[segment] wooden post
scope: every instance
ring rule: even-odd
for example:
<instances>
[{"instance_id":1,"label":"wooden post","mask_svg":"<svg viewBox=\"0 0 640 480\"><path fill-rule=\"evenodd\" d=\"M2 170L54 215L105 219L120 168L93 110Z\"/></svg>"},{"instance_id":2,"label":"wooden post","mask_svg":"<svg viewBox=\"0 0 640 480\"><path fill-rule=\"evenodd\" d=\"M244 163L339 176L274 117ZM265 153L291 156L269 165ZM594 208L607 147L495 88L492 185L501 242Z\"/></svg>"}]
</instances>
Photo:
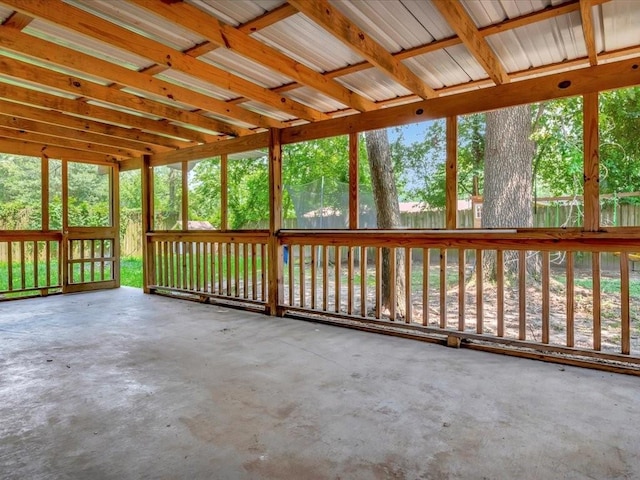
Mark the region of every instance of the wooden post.
<instances>
[{"instance_id":1,"label":"wooden post","mask_svg":"<svg viewBox=\"0 0 640 480\"><path fill-rule=\"evenodd\" d=\"M113 245L113 253L114 261L112 264L112 273L116 288L120 286L121 281L120 266L120 215L119 166L115 164L111 169L111 183L110 187L111 199L111 226L114 232Z\"/></svg>"},{"instance_id":2,"label":"wooden post","mask_svg":"<svg viewBox=\"0 0 640 480\"><path fill-rule=\"evenodd\" d=\"M220 227L221 231L226 231L228 228L228 158L227 154L222 154L220 158L220 176L221 174L220 182L220 186L221 190L220 194L221 198L221 223Z\"/></svg>"},{"instance_id":3,"label":"wooden post","mask_svg":"<svg viewBox=\"0 0 640 480\"><path fill-rule=\"evenodd\" d=\"M457 229L457 125L457 116L453 116L446 119L446 178L445 182L446 200L446 205L445 209L446 215L446 229Z\"/></svg>"},{"instance_id":4,"label":"wooden post","mask_svg":"<svg viewBox=\"0 0 640 480\"><path fill-rule=\"evenodd\" d=\"M357 133L350 133L349 136L349 229L359 229L359 155L359 138Z\"/></svg>"},{"instance_id":5,"label":"wooden post","mask_svg":"<svg viewBox=\"0 0 640 480\"><path fill-rule=\"evenodd\" d=\"M269 301L268 310L271 315L283 315L278 306L283 303L283 252L277 236L282 227L282 156L281 133L279 129L271 128L269 142L269 204L270 208L269 225ZM288 261L292 262L292 250Z\"/></svg>"},{"instance_id":6,"label":"wooden post","mask_svg":"<svg viewBox=\"0 0 640 480\"><path fill-rule=\"evenodd\" d=\"M49 158L43 154L41 156L41 230L46 231L50 230L49 207Z\"/></svg>"},{"instance_id":7,"label":"wooden post","mask_svg":"<svg viewBox=\"0 0 640 480\"><path fill-rule=\"evenodd\" d=\"M153 228L152 220L153 216L153 188L152 184L153 178L153 172L150 163L150 155L144 155L142 159L141 179L142 211L142 233L143 237L142 241L143 253L143 289L144 293L150 293L149 287L152 273L154 268L153 259L150 254L149 242L147 234L151 232ZM172 245L171 251L174 250ZM171 277L173 280L173 273Z\"/></svg>"},{"instance_id":8,"label":"wooden post","mask_svg":"<svg viewBox=\"0 0 640 480\"><path fill-rule=\"evenodd\" d=\"M181 226L182 230L188 230L188 162L183 160L181 167L181 218L182 216Z\"/></svg>"},{"instance_id":9,"label":"wooden post","mask_svg":"<svg viewBox=\"0 0 640 480\"><path fill-rule=\"evenodd\" d=\"M584 220L583 229L586 231L598 231L600 227L599 182L599 152L598 105L599 94L597 93L588 93L583 96L583 117L584 159Z\"/></svg>"},{"instance_id":10,"label":"wooden post","mask_svg":"<svg viewBox=\"0 0 640 480\"><path fill-rule=\"evenodd\" d=\"M61 163L61 169L62 183L61 187L62 201L62 220L61 224L63 233L61 243L61 259L59 271L60 279L60 283L62 287L62 292L66 293L68 287L69 267L69 258L70 252L68 234L69 225L68 220L68 197L69 193L68 184L68 161L63 159Z\"/></svg>"}]
</instances>

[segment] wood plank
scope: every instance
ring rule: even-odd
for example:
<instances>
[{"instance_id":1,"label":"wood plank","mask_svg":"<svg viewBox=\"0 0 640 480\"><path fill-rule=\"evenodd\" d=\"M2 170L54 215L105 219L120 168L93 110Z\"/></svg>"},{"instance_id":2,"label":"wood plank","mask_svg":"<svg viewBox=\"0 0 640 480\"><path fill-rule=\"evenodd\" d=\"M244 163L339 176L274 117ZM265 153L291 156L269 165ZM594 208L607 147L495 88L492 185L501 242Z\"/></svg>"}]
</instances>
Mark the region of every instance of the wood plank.
<instances>
[{"instance_id":1,"label":"wood plank","mask_svg":"<svg viewBox=\"0 0 640 480\"><path fill-rule=\"evenodd\" d=\"M142 7L148 9L178 25L187 28L220 47L231 50L245 57L268 67L275 71L293 79L298 82L337 100L345 105L360 111L374 110L378 108L375 103L352 91L335 81L289 57L278 50L219 20L196 7L183 2L149 2L145 0L131 0Z\"/></svg>"},{"instance_id":2,"label":"wood plank","mask_svg":"<svg viewBox=\"0 0 640 480\"><path fill-rule=\"evenodd\" d=\"M68 236L69 224L69 193L68 162L64 159L61 163L61 185L62 207L62 230L63 234L61 242L60 265L60 283L62 287L62 292L67 293L70 282L70 272L68 262L72 257L73 254ZM7 152L2 146L0 141L0 151Z\"/></svg>"},{"instance_id":3,"label":"wood plank","mask_svg":"<svg viewBox=\"0 0 640 480\"><path fill-rule=\"evenodd\" d=\"M335 300L334 305L336 314L340 312L341 302L341 246L337 244L334 248L335 255L334 260L334 283L335 285L334 290Z\"/></svg>"},{"instance_id":4,"label":"wood plank","mask_svg":"<svg viewBox=\"0 0 640 480\"><path fill-rule=\"evenodd\" d=\"M322 311L328 311L328 291L329 287L328 280L328 270L329 266L328 257L328 250L326 246L322 246L322 259L323 263L322 276Z\"/></svg>"},{"instance_id":5,"label":"wood plank","mask_svg":"<svg viewBox=\"0 0 640 480\"><path fill-rule=\"evenodd\" d=\"M233 125L222 121L206 117L198 113L170 106L159 102L110 87L87 81L81 78L52 71L52 70L5 57L0 59L0 66L6 75L28 81L37 80L38 84L66 92L87 99L93 99L162 118L196 126L210 131L209 141L215 141L213 135L217 132L225 135L238 136L252 134L251 130ZM167 127L167 123L155 121L160 129ZM187 129L175 129L189 135L195 135Z\"/></svg>"},{"instance_id":6,"label":"wood plank","mask_svg":"<svg viewBox=\"0 0 640 480\"><path fill-rule=\"evenodd\" d=\"M453 229L457 228L457 218L458 198L457 191L458 187L457 170L457 140L458 120L456 116L451 116L446 118L446 167L445 190L445 206L446 220L445 225L447 229Z\"/></svg>"},{"instance_id":7,"label":"wood plank","mask_svg":"<svg viewBox=\"0 0 640 480\"><path fill-rule=\"evenodd\" d=\"M546 252L542 252L542 276L541 280L542 298L542 309L541 313L542 327L542 343L548 344L550 340L549 335L550 337L550 253L545 251Z\"/></svg>"},{"instance_id":8,"label":"wood plank","mask_svg":"<svg viewBox=\"0 0 640 480\"><path fill-rule=\"evenodd\" d=\"M323 113L291 99L280 95L241 77L208 63L203 62L186 54L147 37L141 35L58 0L35 1L29 0L6 0L7 4L16 10L38 18L52 22L80 33L152 60L160 65L165 65L173 69L190 75L270 106L296 117L311 121L316 121L328 117Z\"/></svg>"},{"instance_id":9,"label":"wood plank","mask_svg":"<svg viewBox=\"0 0 640 480\"><path fill-rule=\"evenodd\" d=\"M361 306L361 316L366 318L368 314L367 307L367 299L368 291L367 278L368 280L367 265L368 262L367 257L367 246L360 246L360 284Z\"/></svg>"},{"instance_id":10,"label":"wood plank","mask_svg":"<svg viewBox=\"0 0 640 480\"><path fill-rule=\"evenodd\" d=\"M45 155L41 155L40 175L41 177L41 196L40 200L41 208L42 230L46 231L50 229L50 213L49 208L50 200L49 177L49 158Z\"/></svg>"},{"instance_id":11,"label":"wood plank","mask_svg":"<svg viewBox=\"0 0 640 480\"><path fill-rule=\"evenodd\" d=\"M316 123L285 128L282 132L282 143L286 144L392 126L398 126L457 115L465 115L500 108L578 95L640 84L640 70L637 59L631 59L568 71L542 77L505 84L483 89L481 95L474 91L412 103L363 113L359 115L333 119Z\"/></svg>"},{"instance_id":12,"label":"wood plank","mask_svg":"<svg viewBox=\"0 0 640 480\"><path fill-rule=\"evenodd\" d=\"M242 281L243 291L242 296L246 299L248 299L248 291L249 269L248 271L249 263L249 247L248 243L243 243L243 270Z\"/></svg>"},{"instance_id":13,"label":"wood plank","mask_svg":"<svg viewBox=\"0 0 640 480\"><path fill-rule=\"evenodd\" d=\"M239 31L249 34L265 28L296 14L297 10L287 3L286 3L269 11L260 16L248 21L237 27Z\"/></svg>"},{"instance_id":14,"label":"wood plank","mask_svg":"<svg viewBox=\"0 0 640 480\"><path fill-rule=\"evenodd\" d=\"M446 277L447 269L447 249L440 249L440 267L439 271L440 281L440 318L439 325L441 329L447 328L447 281Z\"/></svg>"},{"instance_id":15,"label":"wood plank","mask_svg":"<svg viewBox=\"0 0 640 480\"><path fill-rule=\"evenodd\" d=\"M141 180L142 196L141 203L142 211L141 226L143 234L142 244L143 250L143 289L145 293L150 293L149 285L152 284L151 278L151 273L154 269L154 260L151 258L149 246L151 241L146 235L151 232L153 223L152 210L153 200L152 195L153 171L150 165L150 157L145 154L142 158L143 165L141 172Z\"/></svg>"},{"instance_id":16,"label":"wood plank","mask_svg":"<svg viewBox=\"0 0 640 480\"><path fill-rule=\"evenodd\" d=\"M220 155L220 190L221 226L221 230L225 232L228 228L228 190L229 192L228 183L228 155L224 153Z\"/></svg>"},{"instance_id":17,"label":"wood plank","mask_svg":"<svg viewBox=\"0 0 640 480\"><path fill-rule=\"evenodd\" d=\"M252 294L251 296L252 300L257 300L258 298L257 292L258 288L257 275L257 252L258 248L256 243L251 243L251 290Z\"/></svg>"},{"instance_id":18,"label":"wood plank","mask_svg":"<svg viewBox=\"0 0 640 480\"><path fill-rule=\"evenodd\" d=\"M499 60L485 39L479 32L477 27L470 16L458 0L432 0L433 4L462 41L467 48L493 80L498 85L509 82L509 76Z\"/></svg>"},{"instance_id":19,"label":"wood plank","mask_svg":"<svg viewBox=\"0 0 640 480\"><path fill-rule=\"evenodd\" d=\"M591 0L580 0L579 4L580 6L580 14L583 34L590 65L594 66L598 64L594 26Z\"/></svg>"},{"instance_id":20,"label":"wood plank","mask_svg":"<svg viewBox=\"0 0 640 480\"><path fill-rule=\"evenodd\" d=\"M359 229L359 134L355 133L350 133L349 136L349 229Z\"/></svg>"},{"instance_id":21,"label":"wood plank","mask_svg":"<svg viewBox=\"0 0 640 480\"><path fill-rule=\"evenodd\" d=\"M18 243L19 244L20 260L20 276L21 290L24 290L26 287L26 261L25 242L23 241Z\"/></svg>"},{"instance_id":22,"label":"wood plank","mask_svg":"<svg viewBox=\"0 0 640 480\"><path fill-rule=\"evenodd\" d=\"M629 255L625 252L620 253L620 292L621 314L621 353L628 356L631 352L631 344L630 340L631 336L630 295L629 289L630 285L629 278Z\"/></svg>"},{"instance_id":23,"label":"wood plank","mask_svg":"<svg viewBox=\"0 0 640 480\"><path fill-rule=\"evenodd\" d=\"M7 244L7 258L8 280L7 279L8 286L8 291L14 291L13 276L13 242L9 241Z\"/></svg>"},{"instance_id":24,"label":"wood plank","mask_svg":"<svg viewBox=\"0 0 640 480\"><path fill-rule=\"evenodd\" d=\"M483 334L484 330L484 321L483 274L483 251L478 248L475 252L475 262L476 284L476 333Z\"/></svg>"},{"instance_id":25,"label":"wood plank","mask_svg":"<svg viewBox=\"0 0 640 480\"><path fill-rule=\"evenodd\" d=\"M33 252L33 284L35 288L39 288L38 268L39 269L38 263L39 257L39 243L36 241L34 241L32 246Z\"/></svg>"},{"instance_id":26,"label":"wood plank","mask_svg":"<svg viewBox=\"0 0 640 480\"><path fill-rule=\"evenodd\" d=\"M396 320L397 290L397 284L396 280L397 276L397 256L395 248L388 248L389 260L389 276L390 280L389 291L389 317L392 322Z\"/></svg>"},{"instance_id":27,"label":"wood plank","mask_svg":"<svg viewBox=\"0 0 640 480\"><path fill-rule=\"evenodd\" d=\"M423 311L422 325L427 326L429 322L429 301L430 297L429 292L430 280L429 276L430 272L430 249L424 247L422 251L423 255L423 277L422 281L423 285L423 293L422 297Z\"/></svg>"},{"instance_id":28,"label":"wood plank","mask_svg":"<svg viewBox=\"0 0 640 480\"><path fill-rule=\"evenodd\" d=\"M381 319L382 315L382 248L375 248L375 319Z\"/></svg>"},{"instance_id":29,"label":"wood plank","mask_svg":"<svg viewBox=\"0 0 640 480\"><path fill-rule=\"evenodd\" d=\"M574 347L575 343L575 335L574 314L575 310L574 305L575 290L574 285L574 260L572 252L567 252L566 261L566 347Z\"/></svg>"},{"instance_id":30,"label":"wood plank","mask_svg":"<svg viewBox=\"0 0 640 480\"><path fill-rule=\"evenodd\" d=\"M240 243L233 243L234 261L234 289L233 289L235 297L239 297L240 281L240 263L239 265L240 257Z\"/></svg>"},{"instance_id":31,"label":"wood plank","mask_svg":"<svg viewBox=\"0 0 640 480\"><path fill-rule=\"evenodd\" d=\"M299 284L300 300L299 305L302 309L306 307L306 290L305 267L305 250L304 245L298 245L299 257Z\"/></svg>"},{"instance_id":32,"label":"wood plank","mask_svg":"<svg viewBox=\"0 0 640 480\"><path fill-rule=\"evenodd\" d=\"M194 91L188 88L173 84L153 77L153 73L141 72L137 73L129 69L95 57L18 32L10 28L0 26L0 46L11 51L24 54L80 72L100 72L100 76L117 84L130 87L177 102L192 105L202 110L232 118L253 125L264 128L285 126L282 122L269 117L251 112L245 109Z\"/></svg>"},{"instance_id":33,"label":"wood plank","mask_svg":"<svg viewBox=\"0 0 640 480\"><path fill-rule=\"evenodd\" d=\"M43 154L50 158L57 159L68 159L88 163L104 165L112 165L118 161L117 157L103 154L70 149L62 147L44 145L16 140L0 138L0 151L4 153L27 156L38 158Z\"/></svg>"},{"instance_id":34,"label":"wood plank","mask_svg":"<svg viewBox=\"0 0 640 480\"><path fill-rule=\"evenodd\" d=\"M412 251L410 247L405 250L405 317L405 323L411 323L413 315L412 294L412 257L411 259Z\"/></svg>"},{"instance_id":35,"label":"wood plank","mask_svg":"<svg viewBox=\"0 0 640 480\"><path fill-rule=\"evenodd\" d=\"M311 2L300 0L292 0L287 2L304 14L371 63L388 74L393 79L421 98L433 98L438 94L406 66L393 56L383 47L355 25L344 15L325 0L318 0Z\"/></svg>"},{"instance_id":36,"label":"wood plank","mask_svg":"<svg viewBox=\"0 0 640 480\"><path fill-rule=\"evenodd\" d=\"M504 254L503 250L496 250L496 282L497 310L496 314L497 318L497 333L498 337L504 337Z\"/></svg>"},{"instance_id":37,"label":"wood plank","mask_svg":"<svg viewBox=\"0 0 640 480\"><path fill-rule=\"evenodd\" d=\"M592 252L592 297L593 339L593 349L597 351L601 351L601 333L602 329L601 318L601 283L600 254L596 252Z\"/></svg>"},{"instance_id":38,"label":"wood plank","mask_svg":"<svg viewBox=\"0 0 640 480\"><path fill-rule=\"evenodd\" d=\"M269 253L269 311L271 315L279 315L278 306L283 303L283 250L278 235L282 227L282 195L283 191L282 174L282 148L280 130L271 129L268 136L269 148Z\"/></svg>"},{"instance_id":39,"label":"wood plank","mask_svg":"<svg viewBox=\"0 0 640 480\"><path fill-rule=\"evenodd\" d=\"M466 253L464 249L459 249L458 252L458 331L465 331L465 303L466 295L465 280L466 258Z\"/></svg>"},{"instance_id":40,"label":"wood plank","mask_svg":"<svg viewBox=\"0 0 640 480\"><path fill-rule=\"evenodd\" d=\"M317 247L313 246L309 248L311 248L311 279L310 290L311 298L310 309L316 309L317 289Z\"/></svg>"},{"instance_id":41,"label":"wood plank","mask_svg":"<svg viewBox=\"0 0 640 480\"><path fill-rule=\"evenodd\" d=\"M527 300L526 279L527 269L526 260L527 252L523 250L518 252L518 289L519 321L518 336L519 340L526 340L527 332L526 330L527 326L526 310Z\"/></svg>"},{"instance_id":42,"label":"wood plank","mask_svg":"<svg viewBox=\"0 0 640 480\"><path fill-rule=\"evenodd\" d=\"M600 180L599 165L599 128L598 124L599 112L599 93L588 93L583 96L583 116L584 178L584 217L583 226L586 231L598 231L600 227L600 219L599 184Z\"/></svg>"},{"instance_id":43,"label":"wood plank","mask_svg":"<svg viewBox=\"0 0 640 480\"><path fill-rule=\"evenodd\" d=\"M217 265L218 269L218 288L217 292L219 296L224 296L224 277L225 279L224 270L224 253L226 250L226 244L223 242L218 242L218 261Z\"/></svg>"}]
</instances>

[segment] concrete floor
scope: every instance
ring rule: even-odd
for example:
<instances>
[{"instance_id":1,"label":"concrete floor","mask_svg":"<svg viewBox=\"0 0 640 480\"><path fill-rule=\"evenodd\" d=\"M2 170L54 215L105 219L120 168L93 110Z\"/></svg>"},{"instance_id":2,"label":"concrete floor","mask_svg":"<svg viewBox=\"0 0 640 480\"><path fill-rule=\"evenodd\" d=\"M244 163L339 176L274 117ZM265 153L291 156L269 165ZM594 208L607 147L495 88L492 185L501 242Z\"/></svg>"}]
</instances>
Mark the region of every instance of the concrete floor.
<instances>
[{"instance_id":1,"label":"concrete floor","mask_svg":"<svg viewBox=\"0 0 640 480\"><path fill-rule=\"evenodd\" d=\"M0 303L0 477L4 479L598 479L640 479L640 379L631 377L464 350L288 319L271 318L230 309L146 295L126 287L118 290Z\"/></svg>"}]
</instances>

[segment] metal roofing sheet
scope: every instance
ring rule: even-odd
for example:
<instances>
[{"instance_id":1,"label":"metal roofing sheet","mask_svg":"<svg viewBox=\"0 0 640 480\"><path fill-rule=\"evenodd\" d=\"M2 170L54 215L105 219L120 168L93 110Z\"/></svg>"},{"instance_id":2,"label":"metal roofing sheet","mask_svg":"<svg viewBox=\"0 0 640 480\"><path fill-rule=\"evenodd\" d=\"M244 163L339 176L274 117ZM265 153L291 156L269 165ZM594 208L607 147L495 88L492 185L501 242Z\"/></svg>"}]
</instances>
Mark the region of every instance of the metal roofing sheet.
<instances>
[{"instance_id":1,"label":"metal roofing sheet","mask_svg":"<svg viewBox=\"0 0 640 480\"><path fill-rule=\"evenodd\" d=\"M79 33L70 30L39 19L34 19L28 26L23 29L23 32L50 42L61 45L76 51L90 55L133 70L136 70L153 65L151 61L142 57Z\"/></svg>"},{"instance_id":2,"label":"metal roofing sheet","mask_svg":"<svg viewBox=\"0 0 640 480\"><path fill-rule=\"evenodd\" d=\"M302 87L283 93L284 96L291 98L303 104L310 106L315 109L324 112L330 112L347 108L347 106L309 87Z\"/></svg>"},{"instance_id":3,"label":"metal roofing sheet","mask_svg":"<svg viewBox=\"0 0 640 480\"><path fill-rule=\"evenodd\" d=\"M4 22L13 12L13 10L11 9L0 5L0 24Z\"/></svg>"},{"instance_id":4,"label":"metal roofing sheet","mask_svg":"<svg viewBox=\"0 0 640 480\"><path fill-rule=\"evenodd\" d=\"M220 48L199 57L198 58L203 61L209 63L262 86L266 88L273 88L288 83L292 82L292 79L243 56L228 49Z\"/></svg>"},{"instance_id":5,"label":"metal roofing sheet","mask_svg":"<svg viewBox=\"0 0 640 480\"><path fill-rule=\"evenodd\" d=\"M253 128L254 125L243 122L224 116L215 114L208 112L203 112L202 115L209 118L214 119L221 121L244 128Z\"/></svg>"},{"instance_id":6,"label":"metal roofing sheet","mask_svg":"<svg viewBox=\"0 0 640 480\"><path fill-rule=\"evenodd\" d=\"M292 120L294 116L283 112L272 107L258 102L253 101L243 102L242 105L243 107L251 111L282 121L287 121Z\"/></svg>"},{"instance_id":7,"label":"metal roofing sheet","mask_svg":"<svg viewBox=\"0 0 640 480\"><path fill-rule=\"evenodd\" d=\"M600 6L603 16L602 29L604 33L603 47L605 51L611 51L640 44L640 9L637 0L614 0Z\"/></svg>"},{"instance_id":8,"label":"metal roofing sheet","mask_svg":"<svg viewBox=\"0 0 640 480\"><path fill-rule=\"evenodd\" d=\"M255 33L251 36L273 47L303 64L319 72L329 71L360 62L364 59L348 47L300 13L288 18Z\"/></svg>"},{"instance_id":9,"label":"metal roofing sheet","mask_svg":"<svg viewBox=\"0 0 640 480\"><path fill-rule=\"evenodd\" d=\"M398 83L385 73L375 68L372 68L340 77L335 80L345 85L352 90L374 101L380 101L388 99L411 94L410 91Z\"/></svg>"},{"instance_id":10,"label":"metal roofing sheet","mask_svg":"<svg viewBox=\"0 0 640 480\"><path fill-rule=\"evenodd\" d=\"M204 94L220 100L228 100L239 97L239 95L200 79L176 70L170 69L153 76L159 79L190 89L196 92Z\"/></svg>"},{"instance_id":11,"label":"metal roofing sheet","mask_svg":"<svg viewBox=\"0 0 640 480\"><path fill-rule=\"evenodd\" d=\"M507 19L518 17L542 10L551 6L566 2L568 0L462 0L461 2L468 13L476 25L476 26L481 27L499 23Z\"/></svg>"},{"instance_id":12,"label":"metal roofing sheet","mask_svg":"<svg viewBox=\"0 0 640 480\"><path fill-rule=\"evenodd\" d=\"M415 3L407 2L407 6L402 2L389 2L365 0L332 0L331 3L356 25L384 47L387 51L394 52L429 43L433 41L434 37L420 22L408 7L409 4L415 7ZM427 1L422 3L426 5Z\"/></svg>"},{"instance_id":13,"label":"metal roofing sheet","mask_svg":"<svg viewBox=\"0 0 640 480\"><path fill-rule=\"evenodd\" d=\"M146 9L131 3L122 1L104 0L65 0L65 2L136 33L157 41L181 51L203 42L205 39L190 31L153 13Z\"/></svg>"},{"instance_id":14,"label":"metal roofing sheet","mask_svg":"<svg viewBox=\"0 0 640 480\"><path fill-rule=\"evenodd\" d=\"M161 120L164 118L157 116L124 107L105 102L94 100L90 100L86 103L109 109L114 110L131 115L154 120Z\"/></svg>"},{"instance_id":15,"label":"metal roofing sheet","mask_svg":"<svg viewBox=\"0 0 640 480\"><path fill-rule=\"evenodd\" d=\"M186 0L191 4L225 22L236 26L247 22L268 12L285 3L285 0Z\"/></svg>"}]
</instances>

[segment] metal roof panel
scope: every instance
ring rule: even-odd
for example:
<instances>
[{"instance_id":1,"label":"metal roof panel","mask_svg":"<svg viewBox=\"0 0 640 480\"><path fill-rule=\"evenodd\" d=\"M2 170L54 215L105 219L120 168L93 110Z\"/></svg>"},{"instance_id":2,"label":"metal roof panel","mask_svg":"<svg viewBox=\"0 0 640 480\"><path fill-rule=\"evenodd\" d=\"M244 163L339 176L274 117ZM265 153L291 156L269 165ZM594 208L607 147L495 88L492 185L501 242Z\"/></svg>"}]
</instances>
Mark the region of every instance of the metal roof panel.
<instances>
[{"instance_id":1,"label":"metal roof panel","mask_svg":"<svg viewBox=\"0 0 640 480\"><path fill-rule=\"evenodd\" d=\"M220 48L199 57L198 58L203 61L209 63L266 88L272 88L292 82L290 78L228 49Z\"/></svg>"},{"instance_id":2,"label":"metal roof panel","mask_svg":"<svg viewBox=\"0 0 640 480\"><path fill-rule=\"evenodd\" d=\"M285 0L186 0L191 4L204 11L229 24L236 26L245 23L270 11L285 3Z\"/></svg>"},{"instance_id":3,"label":"metal roof panel","mask_svg":"<svg viewBox=\"0 0 640 480\"><path fill-rule=\"evenodd\" d=\"M347 108L347 106L309 87L302 87L283 93L284 96L291 98L301 103L323 112L330 112Z\"/></svg>"},{"instance_id":4,"label":"metal roof panel","mask_svg":"<svg viewBox=\"0 0 640 480\"><path fill-rule=\"evenodd\" d=\"M352 90L374 101L380 101L401 96L411 95L410 91L398 83L385 73L375 68L372 68L340 77L335 80L343 84Z\"/></svg>"}]
</instances>

